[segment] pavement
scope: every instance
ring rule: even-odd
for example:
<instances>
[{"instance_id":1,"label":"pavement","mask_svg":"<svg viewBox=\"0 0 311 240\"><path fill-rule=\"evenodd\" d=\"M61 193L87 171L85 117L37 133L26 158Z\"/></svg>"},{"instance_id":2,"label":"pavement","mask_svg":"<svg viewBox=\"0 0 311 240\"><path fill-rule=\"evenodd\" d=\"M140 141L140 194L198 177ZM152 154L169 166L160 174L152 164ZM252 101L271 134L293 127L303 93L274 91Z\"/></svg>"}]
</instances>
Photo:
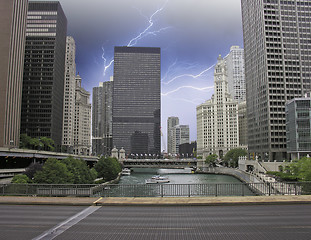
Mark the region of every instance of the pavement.
<instances>
[{"instance_id":1,"label":"pavement","mask_svg":"<svg viewBox=\"0 0 311 240\"><path fill-rule=\"evenodd\" d=\"M311 204L311 195L277 195L275 196L258 196L224 197L151 197L110 197L106 198L98 197L49 197L5 196L0 196L0 204L21 205L53 205L76 206L153 206L211 206L234 205L269 205L296 204Z\"/></svg>"}]
</instances>

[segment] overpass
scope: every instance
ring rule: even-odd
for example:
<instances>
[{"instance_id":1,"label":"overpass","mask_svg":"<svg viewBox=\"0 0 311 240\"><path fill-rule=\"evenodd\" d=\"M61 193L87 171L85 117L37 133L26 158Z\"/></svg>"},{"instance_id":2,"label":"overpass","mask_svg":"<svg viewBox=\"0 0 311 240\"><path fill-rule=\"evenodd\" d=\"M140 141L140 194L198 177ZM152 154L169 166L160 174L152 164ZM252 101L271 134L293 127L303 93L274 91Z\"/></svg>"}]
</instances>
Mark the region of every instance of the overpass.
<instances>
[{"instance_id":1,"label":"overpass","mask_svg":"<svg viewBox=\"0 0 311 240\"><path fill-rule=\"evenodd\" d=\"M53 152L47 151L31 150L27 149L9 148L0 148L0 159L10 161L8 160L13 160L17 163L23 161L29 162L40 161L44 161L49 158L64 159L70 156L77 159L81 159L86 161L90 163L94 163L98 161L98 157L96 156L75 155L66 153Z\"/></svg>"},{"instance_id":2,"label":"overpass","mask_svg":"<svg viewBox=\"0 0 311 240\"><path fill-rule=\"evenodd\" d=\"M132 167L139 168L177 168L177 169L197 167L197 159L187 158L183 159L124 159L122 162L124 167L129 168L134 168Z\"/></svg>"}]
</instances>

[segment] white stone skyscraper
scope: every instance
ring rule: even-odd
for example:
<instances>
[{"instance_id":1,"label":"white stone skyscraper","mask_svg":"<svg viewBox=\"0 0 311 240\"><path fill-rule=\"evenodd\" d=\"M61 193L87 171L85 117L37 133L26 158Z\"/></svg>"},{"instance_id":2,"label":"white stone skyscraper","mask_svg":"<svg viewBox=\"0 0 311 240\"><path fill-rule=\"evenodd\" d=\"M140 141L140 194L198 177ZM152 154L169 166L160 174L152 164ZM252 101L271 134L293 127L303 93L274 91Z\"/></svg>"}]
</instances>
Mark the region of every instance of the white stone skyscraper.
<instances>
[{"instance_id":1,"label":"white stone skyscraper","mask_svg":"<svg viewBox=\"0 0 311 240\"><path fill-rule=\"evenodd\" d=\"M74 129L74 142L73 153L81 155L91 155L91 105L89 102L90 93L83 89L81 85L82 79L78 74L76 78L75 95L75 106Z\"/></svg>"},{"instance_id":2,"label":"white stone skyscraper","mask_svg":"<svg viewBox=\"0 0 311 240\"><path fill-rule=\"evenodd\" d=\"M63 121L63 131L62 144L64 152L72 153L73 149L74 141L73 136L74 138L74 127L75 105L75 97L76 75L76 65L75 61L76 47L73 37L68 36L66 40L66 52L65 79L64 98Z\"/></svg>"},{"instance_id":3,"label":"white stone skyscraper","mask_svg":"<svg viewBox=\"0 0 311 240\"><path fill-rule=\"evenodd\" d=\"M239 147L238 108L237 102L232 99L228 91L228 85L226 63L220 55L218 61L215 67L214 76L214 93L211 99L196 107L197 115L197 152L198 156L203 156L203 159L210 154L216 154L221 158L231 149Z\"/></svg>"},{"instance_id":4,"label":"white stone skyscraper","mask_svg":"<svg viewBox=\"0 0 311 240\"><path fill-rule=\"evenodd\" d=\"M292 0L288 1L272 0L241 0L244 43L245 63L246 90L248 122L248 145L249 153L262 159L281 160L288 158L286 148L286 127L285 106L286 102L294 98L302 97L304 93L310 91L311 81L311 36L310 32L311 22L311 4L310 0Z\"/></svg>"},{"instance_id":5,"label":"white stone skyscraper","mask_svg":"<svg viewBox=\"0 0 311 240\"><path fill-rule=\"evenodd\" d=\"M228 88L229 92L234 100L236 100L240 103L246 100L245 74L244 55L244 49L243 49L238 46L232 46L229 53L226 57L225 59L227 67L228 81Z\"/></svg>"}]
</instances>

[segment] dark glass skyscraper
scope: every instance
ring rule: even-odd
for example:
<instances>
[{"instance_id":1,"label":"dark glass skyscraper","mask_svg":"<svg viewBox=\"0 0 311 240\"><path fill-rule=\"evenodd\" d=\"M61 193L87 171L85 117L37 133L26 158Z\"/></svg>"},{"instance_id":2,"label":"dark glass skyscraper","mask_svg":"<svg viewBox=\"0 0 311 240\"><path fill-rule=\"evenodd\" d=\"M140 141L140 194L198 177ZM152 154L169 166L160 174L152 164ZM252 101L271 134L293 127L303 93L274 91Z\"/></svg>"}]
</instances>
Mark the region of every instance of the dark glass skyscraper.
<instances>
[{"instance_id":1,"label":"dark glass skyscraper","mask_svg":"<svg viewBox=\"0 0 311 240\"><path fill-rule=\"evenodd\" d=\"M160 134L160 116L161 98L160 94L161 68L161 57L160 48L124 47L115 47L114 60L114 80L113 103L113 145L119 149L123 147L127 154L160 154L161 149Z\"/></svg>"},{"instance_id":2,"label":"dark glass skyscraper","mask_svg":"<svg viewBox=\"0 0 311 240\"><path fill-rule=\"evenodd\" d=\"M66 46L67 20L59 2L55 1L41 1L39 2L29 2L27 21L26 38L24 73L23 81L22 104L21 129L21 133L25 133L29 136L34 137L47 137L52 138L58 147L61 145L62 139L63 105L64 93L64 83L65 61Z\"/></svg>"}]
</instances>

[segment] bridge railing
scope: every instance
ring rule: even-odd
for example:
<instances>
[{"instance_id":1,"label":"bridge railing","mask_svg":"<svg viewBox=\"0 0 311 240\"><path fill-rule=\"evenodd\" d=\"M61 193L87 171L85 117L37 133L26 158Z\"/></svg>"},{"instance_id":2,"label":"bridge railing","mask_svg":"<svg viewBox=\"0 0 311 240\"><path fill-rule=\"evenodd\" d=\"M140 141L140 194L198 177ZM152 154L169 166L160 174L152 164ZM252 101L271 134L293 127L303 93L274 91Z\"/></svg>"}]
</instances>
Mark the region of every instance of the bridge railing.
<instances>
[{"instance_id":1,"label":"bridge railing","mask_svg":"<svg viewBox=\"0 0 311 240\"><path fill-rule=\"evenodd\" d=\"M109 197L193 197L200 196L204 197L213 196L235 196L272 195L311 195L311 182L275 182L273 183L219 183L197 184L146 184L126 185L114 184L98 185L86 184L82 185L56 184L0 184L0 195L27 196L46 196L53 197L57 196L92 197L96 196Z\"/></svg>"}]
</instances>

